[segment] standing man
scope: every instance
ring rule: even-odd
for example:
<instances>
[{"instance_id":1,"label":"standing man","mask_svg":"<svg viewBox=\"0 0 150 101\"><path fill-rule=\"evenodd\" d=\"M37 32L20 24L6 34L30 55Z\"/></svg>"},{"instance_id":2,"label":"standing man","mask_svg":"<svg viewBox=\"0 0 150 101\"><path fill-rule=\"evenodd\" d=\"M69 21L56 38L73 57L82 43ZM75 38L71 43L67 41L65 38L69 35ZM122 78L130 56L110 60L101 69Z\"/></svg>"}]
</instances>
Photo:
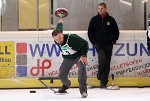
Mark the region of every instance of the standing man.
<instances>
[{"instance_id":1,"label":"standing man","mask_svg":"<svg viewBox=\"0 0 150 101\"><path fill-rule=\"evenodd\" d=\"M110 65L112 53L113 45L115 44L119 37L119 30L116 22L114 18L110 16L107 12L107 8L105 3L100 3L98 6L98 14L92 18L89 24L88 31L88 36L91 43L95 46L98 56L98 61L99 65L98 68L98 72L97 77L99 81L100 79L100 88L106 88L107 86L109 73L110 69Z\"/></svg>"},{"instance_id":2,"label":"standing man","mask_svg":"<svg viewBox=\"0 0 150 101\"><path fill-rule=\"evenodd\" d=\"M63 58L64 58L59 70L59 78L63 84L63 85L58 91L59 93L63 93L66 92L67 88L68 90L71 84L70 80L68 79L68 75L70 70L75 63L78 67L78 78L79 88L82 98L86 98L88 96L87 91L87 83L86 85L87 77L86 72L87 58L88 46L88 42L79 36L75 34L64 34L62 33L63 29L63 20L60 19L58 25L57 23L56 31L55 29L52 33L52 36L57 46L58 46L62 53Z\"/></svg>"}]
</instances>

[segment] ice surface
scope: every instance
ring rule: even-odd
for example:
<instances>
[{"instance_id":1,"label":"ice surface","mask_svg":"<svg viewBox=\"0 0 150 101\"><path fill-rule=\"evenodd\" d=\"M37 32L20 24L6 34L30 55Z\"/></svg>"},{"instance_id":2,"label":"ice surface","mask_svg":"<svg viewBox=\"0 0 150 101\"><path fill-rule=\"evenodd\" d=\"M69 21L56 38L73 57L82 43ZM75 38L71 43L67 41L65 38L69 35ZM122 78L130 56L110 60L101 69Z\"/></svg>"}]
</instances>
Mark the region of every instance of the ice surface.
<instances>
[{"instance_id":1,"label":"ice surface","mask_svg":"<svg viewBox=\"0 0 150 101\"><path fill-rule=\"evenodd\" d=\"M97 88L88 89L88 97L86 98L81 98L81 94L79 93L79 89L77 88L70 88L68 91L69 94L61 95L55 95L51 90L47 89L6 89L0 90L0 101L150 101L150 88L146 87L148 88L120 88L120 90L108 90ZM35 90L37 92L35 93L30 93L31 90Z\"/></svg>"}]
</instances>

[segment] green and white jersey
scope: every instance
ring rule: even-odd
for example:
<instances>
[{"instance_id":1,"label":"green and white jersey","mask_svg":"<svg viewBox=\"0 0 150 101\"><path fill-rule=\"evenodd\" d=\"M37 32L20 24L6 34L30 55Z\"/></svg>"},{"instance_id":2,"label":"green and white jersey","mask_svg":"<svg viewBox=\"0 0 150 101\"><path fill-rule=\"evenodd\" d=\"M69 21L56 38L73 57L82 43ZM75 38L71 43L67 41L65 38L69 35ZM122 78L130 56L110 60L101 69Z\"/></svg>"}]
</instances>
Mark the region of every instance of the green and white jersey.
<instances>
[{"instance_id":1,"label":"green and white jersey","mask_svg":"<svg viewBox=\"0 0 150 101\"><path fill-rule=\"evenodd\" d=\"M76 53L77 51L73 49L72 50L72 46L71 48L68 43L69 37L71 34L69 34L67 40L66 44L62 45L63 46L60 45L62 52L63 55L72 55Z\"/></svg>"}]
</instances>

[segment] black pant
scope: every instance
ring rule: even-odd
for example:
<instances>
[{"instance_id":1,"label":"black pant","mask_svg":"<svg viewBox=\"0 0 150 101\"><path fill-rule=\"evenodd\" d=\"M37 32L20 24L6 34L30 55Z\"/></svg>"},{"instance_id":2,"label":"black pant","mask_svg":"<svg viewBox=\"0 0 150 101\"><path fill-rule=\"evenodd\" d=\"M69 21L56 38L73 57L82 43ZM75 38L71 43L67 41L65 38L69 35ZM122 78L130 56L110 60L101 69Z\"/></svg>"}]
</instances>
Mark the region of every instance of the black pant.
<instances>
[{"instance_id":1,"label":"black pant","mask_svg":"<svg viewBox=\"0 0 150 101\"><path fill-rule=\"evenodd\" d=\"M110 65L112 53L113 45L112 44L104 46L100 46L97 44L95 44L95 46L98 56L98 62L99 64L97 77L100 81L101 84L106 85L107 85L108 81L108 78L110 69Z\"/></svg>"}]
</instances>

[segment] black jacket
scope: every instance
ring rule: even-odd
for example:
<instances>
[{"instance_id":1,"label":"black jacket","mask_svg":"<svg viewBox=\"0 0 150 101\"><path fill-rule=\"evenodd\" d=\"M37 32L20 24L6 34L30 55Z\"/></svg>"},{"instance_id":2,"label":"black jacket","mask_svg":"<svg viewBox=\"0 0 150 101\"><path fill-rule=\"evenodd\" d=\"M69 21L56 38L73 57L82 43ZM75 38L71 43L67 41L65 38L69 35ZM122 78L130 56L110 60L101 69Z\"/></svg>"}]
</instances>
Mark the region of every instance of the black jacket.
<instances>
[{"instance_id":1,"label":"black jacket","mask_svg":"<svg viewBox=\"0 0 150 101\"><path fill-rule=\"evenodd\" d=\"M148 24L147 37L147 48L150 52L150 38L148 34L150 34L150 13L148 16Z\"/></svg>"},{"instance_id":2,"label":"black jacket","mask_svg":"<svg viewBox=\"0 0 150 101\"><path fill-rule=\"evenodd\" d=\"M90 40L92 44L96 44L95 43L101 46L108 45L114 43L116 43L117 39L118 41L119 35L119 30L116 22L114 18L110 16L109 15L107 12L107 16L104 18L102 18L99 14L93 17L90 22L89 25L88 30L88 34L89 40Z\"/></svg>"},{"instance_id":3,"label":"black jacket","mask_svg":"<svg viewBox=\"0 0 150 101\"><path fill-rule=\"evenodd\" d=\"M147 33L147 50L149 50L150 52L150 39L148 35L149 34L150 34L149 32L150 28L149 30L150 26L150 22L149 21L149 25L146 35Z\"/></svg>"},{"instance_id":4,"label":"black jacket","mask_svg":"<svg viewBox=\"0 0 150 101\"><path fill-rule=\"evenodd\" d=\"M148 30L146 34L147 34L147 50L149 50L150 52L150 38L148 36Z\"/></svg>"}]
</instances>

